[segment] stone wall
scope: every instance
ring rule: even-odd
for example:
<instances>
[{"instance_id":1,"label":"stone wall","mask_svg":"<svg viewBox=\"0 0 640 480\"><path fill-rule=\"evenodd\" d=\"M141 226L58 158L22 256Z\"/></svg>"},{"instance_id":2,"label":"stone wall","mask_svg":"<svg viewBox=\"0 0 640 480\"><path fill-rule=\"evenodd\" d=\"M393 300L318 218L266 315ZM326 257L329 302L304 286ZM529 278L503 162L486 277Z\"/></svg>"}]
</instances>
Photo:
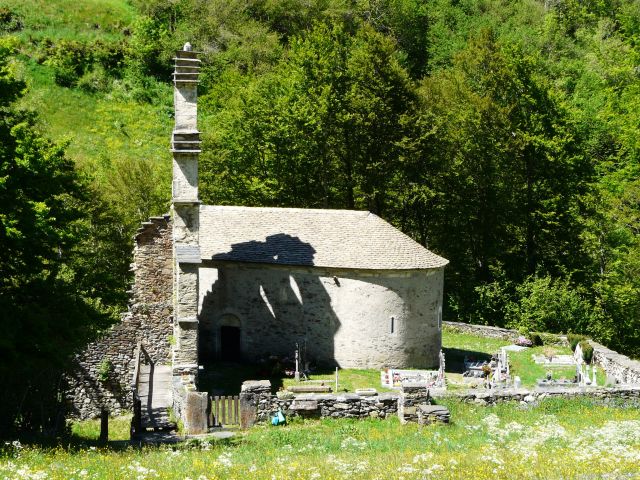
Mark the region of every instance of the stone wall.
<instances>
[{"instance_id":1,"label":"stone wall","mask_svg":"<svg viewBox=\"0 0 640 480\"><path fill-rule=\"evenodd\" d=\"M131 383L134 365L133 355L137 342L141 342L154 363L170 363L170 336L172 332L172 247L168 216L151 218L149 222L143 223L135 238L133 271L135 280L132 290L128 312L122 315L121 322L115 325L98 340L90 344L76 357L74 369L69 375L69 397L71 415L78 418L92 418L99 415L101 408L107 408L114 416L128 411L132 404ZM111 366L106 379L101 378L100 371L107 361Z\"/></svg>"},{"instance_id":2,"label":"stone wall","mask_svg":"<svg viewBox=\"0 0 640 480\"><path fill-rule=\"evenodd\" d=\"M491 338L496 338L511 341L515 341L520 335L517 330L507 329L498 327L463 323L459 322L446 321L442 323L446 326L462 333Z\"/></svg>"},{"instance_id":3,"label":"stone wall","mask_svg":"<svg viewBox=\"0 0 640 480\"><path fill-rule=\"evenodd\" d=\"M640 385L640 361L633 360L626 356L609 349L602 345L592 341L590 342L594 349L593 356L594 362L600 366L605 372L609 378L615 379L617 383L622 384Z\"/></svg>"},{"instance_id":4,"label":"stone wall","mask_svg":"<svg viewBox=\"0 0 640 480\"><path fill-rule=\"evenodd\" d=\"M297 342L306 358L318 365L335 365L345 368L373 368L394 367L429 368L437 366L441 344L440 316L442 303L443 269L407 271L383 271L347 270L224 262L208 262L201 269L201 341L200 346L201 358L205 363L221 354L221 326L240 327L240 348L243 359L256 360L271 355L292 356Z\"/></svg>"},{"instance_id":5,"label":"stone wall","mask_svg":"<svg viewBox=\"0 0 640 480\"><path fill-rule=\"evenodd\" d=\"M454 398L467 402L472 402L479 405L488 405L510 401L517 401L531 403L548 398L558 397L565 398L574 398L585 397L599 399L605 404L614 399L618 399L638 405L640 401L640 386L629 386L612 388L594 387L578 387L566 388L560 387L530 390L526 389L497 389L489 390L481 389L458 392L447 392L434 396L438 399Z\"/></svg>"},{"instance_id":6,"label":"stone wall","mask_svg":"<svg viewBox=\"0 0 640 480\"><path fill-rule=\"evenodd\" d=\"M343 418L388 418L396 414L403 423L407 421L418 421L417 406L449 399L455 399L480 405L489 405L510 401L533 403L543 399L556 397L569 398L589 397L600 401L604 404L619 400L628 405L640 406L640 386L605 388L584 387L535 389L496 389L492 390L476 389L459 392L451 392L441 389L426 389L424 385L403 385L401 392L378 393L374 395L342 394L299 394L284 398L271 394L271 386L268 380L248 381L243 383L240 398L241 427L247 428L257 423L267 423L281 409L286 417Z\"/></svg>"},{"instance_id":7,"label":"stone wall","mask_svg":"<svg viewBox=\"0 0 640 480\"><path fill-rule=\"evenodd\" d=\"M268 381L248 381L243 384L240 396L241 412L241 425L246 428L254 424L268 422L281 409L286 416L294 416L320 418L387 418L392 415L396 415L398 410L398 398L402 395L394 392L386 393L378 393L374 395L360 395L351 393L337 394L300 394L286 398L280 398L270 393L270 385Z\"/></svg>"}]
</instances>

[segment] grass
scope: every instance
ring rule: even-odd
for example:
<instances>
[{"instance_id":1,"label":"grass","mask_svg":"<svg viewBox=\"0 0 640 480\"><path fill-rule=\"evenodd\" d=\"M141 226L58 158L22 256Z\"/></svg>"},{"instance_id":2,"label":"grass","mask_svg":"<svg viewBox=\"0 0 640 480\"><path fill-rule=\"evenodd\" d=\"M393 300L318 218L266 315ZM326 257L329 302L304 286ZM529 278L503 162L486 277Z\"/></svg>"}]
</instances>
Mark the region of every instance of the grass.
<instances>
[{"instance_id":1,"label":"grass","mask_svg":"<svg viewBox=\"0 0 640 480\"><path fill-rule=\"evenodd\" d=\"M38 112L43 128L53 140L68 140L67 154L77 162L79 166L93 170L97 169L104 175L110 166L131 158L153 159L166 165L166 173L170 173L171 158L168 147L169 139L173 120L166 109L157 105L142 104L108 95L86 93L79 89L70 89L56 85L53 81L53 74L48 67L27 61L27 76L29 80L29 89L21 104ZM166 89L167 105L170 101L171 90L168 85Z\"/></svg>"},{"instance_id":2,"label":"grass","mask_svg":"<svg viewBox=\"0 0 640 480\"><path fill-rule=\"evenodd\" d=\"M18 37L29 41L42 38L57 39L90 40L99 38L112 39L122 38L124 29L134 22L136 15L134 7L126 0L0 0L0 8L6 8L17 14L23 24L23 30L17 33Z\"/></svg>"},{"instance_id":3,"label":"grass","mask_svg":"<svg viewBox=\"0 0 640 480\"><path fill-rule=\"evenodd\" d=\"M205 373L200 375L200 389L216 395L221 394L239 394L243 380L267 379L271 381L273 394L282 388L292 385L298 385L294 378L279 374L274 374L272 369L259 365L218 362L206 366ZM352 369L341 369L339 373L339 392L353 392L357 389L374 387L379 391L385 391L390 390L380 386L380 370ZM334 389L335 385L335 371L320 371L310 375L309 380L323 380Z\"/></svg>"},{"instance_id":4,"label":"grass","mask_svg":"<svg viewBox=\"0 0 640 480\"><path fill-rule=\"evenodd\" d=\"M512 403L483 408L450 400L446 403L452 414L452 425L420 427L414 424L403 426L396 420L333 420L295 421L284 427L258 426L228 441L207 441L173 446L120 449L109 447L69 448L62 445L54 448L6 446L0 455L0 477L66 479L73 478L246 479L373 479L472 478L476 479L547 478L637 478L640 455L640 410L623 406L603 405L587 399L579 400L549 399L532 408Z\"/></svg>"},{"instance_id":5,"label":"grass","mask_svg":"<svg viewBox=\"0 0 640 480\"><path fill-rule=\"evenodd\" d=\"M389 391L390 389L381 387L380 380L380 370L352 369L344 369L339 371L338 377L339 383L338 391L354 392L356 389L371 388L375 388L379 391ZM327 384L334 388L335 386L335 371L334 373L316 374L309 375L310 380L326 380ZM292 378L287 378L283 381L285 387L299 384Z\"/></svg>"},{"instance_id":6,"label":"grass","mask_svg":"<svg viewBox=\"0 0 640 480\"><path fill-rule=\"evenodd\" d=\"M48 137L67 144L66 153L82 171L88 173L104 197L131 228L141 219L164 212L169 205L171 178L171 156L169 150L169 136L173 126L172 89L168 77L166 83L144 80L151 84L147 90L129 79L125 81L110 77L106 79L103 92L91 93L78 88L61 87L54 82L54 70L43 61L47 43L62 39L83 42L98 40L109 42L124 40L138 16L130 0L0 0L0 8L9 10L20 19L23 29L9 34L17 39L22 64L21 73L28 86L27 92L20 102L20 107L37 112L42 132ZM140 96L143 91L152 92L153 100L150 104Z\"/></svg>"},{"instance_id":7,"label":"grass","mask_svg":"<svg viewBox=\"0 0 640 480\"><path fill-rule=\"evenodd\" d=\"M93 443L98 441L100 432L100 419L95 419L78 422L73 422L70 424L71 436L79 441ZM131 415L125 415L117 417L113 417L109 419L109 441L122 441L129 440L130 434Z\"/></svg>"}]
</instances>

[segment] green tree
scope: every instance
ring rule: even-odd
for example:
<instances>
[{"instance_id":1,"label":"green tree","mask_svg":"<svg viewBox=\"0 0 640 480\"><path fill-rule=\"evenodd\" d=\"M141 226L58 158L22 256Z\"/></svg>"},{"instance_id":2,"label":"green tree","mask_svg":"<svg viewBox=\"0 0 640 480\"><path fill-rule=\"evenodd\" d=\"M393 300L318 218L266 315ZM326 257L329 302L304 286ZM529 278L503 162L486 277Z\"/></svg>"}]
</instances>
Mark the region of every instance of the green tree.
<instances>
[{"instance_id":1,"label":"green tree","mask_svg":"<svg viewBox=\"0 0 640 480\"><path fill-rule=\"evenodd\" d=\"M473 303L475 286L502 278L517 282L535 273L561 275L580 269L586 260L581 243L583 203L592 175L591 164L577 153L571 126L563 110L540 75L536 59L522 53L516 48L502 45L490 31L485 31L463 52L457 56L452 67L424 81L422 92L427 117L432 118L434 132L426 144L428 154L439 158L434 171L417 172L416 181L430 184L435 193L427 207L434 211L431 226L434 246L452 261L449 287L454 295L453 302L465 310Z\"/></svg>"},{"instance_id":2,"label":"green tree","mask_svg":"<svg viewBox=\"0 0 640 480\"><path fill-rule=\"evenodd\" d=\"M303 38L294 38L287 56L274 72L242 88L241 99L220 117L229 123L224 132L218 132L211 153L203 156L203 198L213 201L238 201L247 204L360 208L368 208L378 213L384 213L391 184L394 180L400 153L398 145L405 131L403 118L413 109L414 95L412 84L397 58L393 41L365 25L353 37L340 27L319 24ZM222 179L230 183L225 188Z\"/></svg>"},{"instance_id":3,"label":"green tree","mask_svg":"<svg viewBox=\"0 0 640 480\"><path fill-rule=\"evenodd\" d=\"M14 51L8 41L3 39L0 43L0 148L0 324L4 333L0 339L0 381L4 385L0 405L4 413L0 420L0 435L4 436L15 429L40 431L54 426L61 427L60 395L62 390L62 373L71 355L112 320L101 299L110 297L108 292L90 292L88 279L78 274L73 261L77 258L90 221L86 218L85 207L88 203L88 192L71 161L65 157L63 147L46 140L36 131L33 115L18 110L14 103L24 89L24 84L13 76L11 55Z\"/></svg>"}]
</instances>

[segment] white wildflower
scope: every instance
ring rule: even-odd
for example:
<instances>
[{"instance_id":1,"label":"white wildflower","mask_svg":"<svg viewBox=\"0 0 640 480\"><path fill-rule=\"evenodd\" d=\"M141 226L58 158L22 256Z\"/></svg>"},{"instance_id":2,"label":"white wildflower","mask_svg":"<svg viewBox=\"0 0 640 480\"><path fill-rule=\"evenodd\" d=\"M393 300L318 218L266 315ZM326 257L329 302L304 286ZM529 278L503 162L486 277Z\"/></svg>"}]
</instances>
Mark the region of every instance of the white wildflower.
<instances>
[{"instance_id":1,"label":"white wildflower","mask_svg":"<svg viewBox=\"0 0 640 480\"><path fill-rule=\"evenodd\" d=\"M416 454L413 458L412 462L415 463L421 462L425 462L432 458L433 457L433 453L429 452L426 453Z\"/></svg>"},{"instance_id":2,"label":"white wildflower","mask_svg":"<svg viewBox=\"0 0 640 480\"><path fill-rule=\"evenodd\" d=\"M231 458L232 456L230 452L223 452L220 456L219 454L217 461L222 465L226 467L230 467L234 464L233 463Z\"/></svg>"},{"instance_id":3,"label":"white wildflower","mask_svg":"<svg viewBox=\"0 0 640 480\"><path fill-rule=\"evenodd\" d=\"M352 437L346 437L341 443L341 448L344 449L351 447L361 450L363 450L366 446L367 445L365 441L359 441L356 439Z\"/></svg>"}]
</instances>

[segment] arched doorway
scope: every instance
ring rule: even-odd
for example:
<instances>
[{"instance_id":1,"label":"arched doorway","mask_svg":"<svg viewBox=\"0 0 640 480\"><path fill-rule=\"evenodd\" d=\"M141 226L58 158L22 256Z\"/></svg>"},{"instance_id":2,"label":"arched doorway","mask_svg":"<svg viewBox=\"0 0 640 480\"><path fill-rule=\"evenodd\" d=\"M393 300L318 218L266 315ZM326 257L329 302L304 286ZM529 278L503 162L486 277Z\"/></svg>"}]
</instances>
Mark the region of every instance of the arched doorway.
<instances>
[{"instance_id":1,"label":"arched doorway","mask_svg":"<svg viewBox=\"0 0 640 480\"><path fill-rule=\"evenodd\" d=\"M235 316L230 314L222 315L220 322L220 349L219 351L221 360L230 361L237 361L241 359L241 328L239 319Z\"/></svg>"}]
</instances>

